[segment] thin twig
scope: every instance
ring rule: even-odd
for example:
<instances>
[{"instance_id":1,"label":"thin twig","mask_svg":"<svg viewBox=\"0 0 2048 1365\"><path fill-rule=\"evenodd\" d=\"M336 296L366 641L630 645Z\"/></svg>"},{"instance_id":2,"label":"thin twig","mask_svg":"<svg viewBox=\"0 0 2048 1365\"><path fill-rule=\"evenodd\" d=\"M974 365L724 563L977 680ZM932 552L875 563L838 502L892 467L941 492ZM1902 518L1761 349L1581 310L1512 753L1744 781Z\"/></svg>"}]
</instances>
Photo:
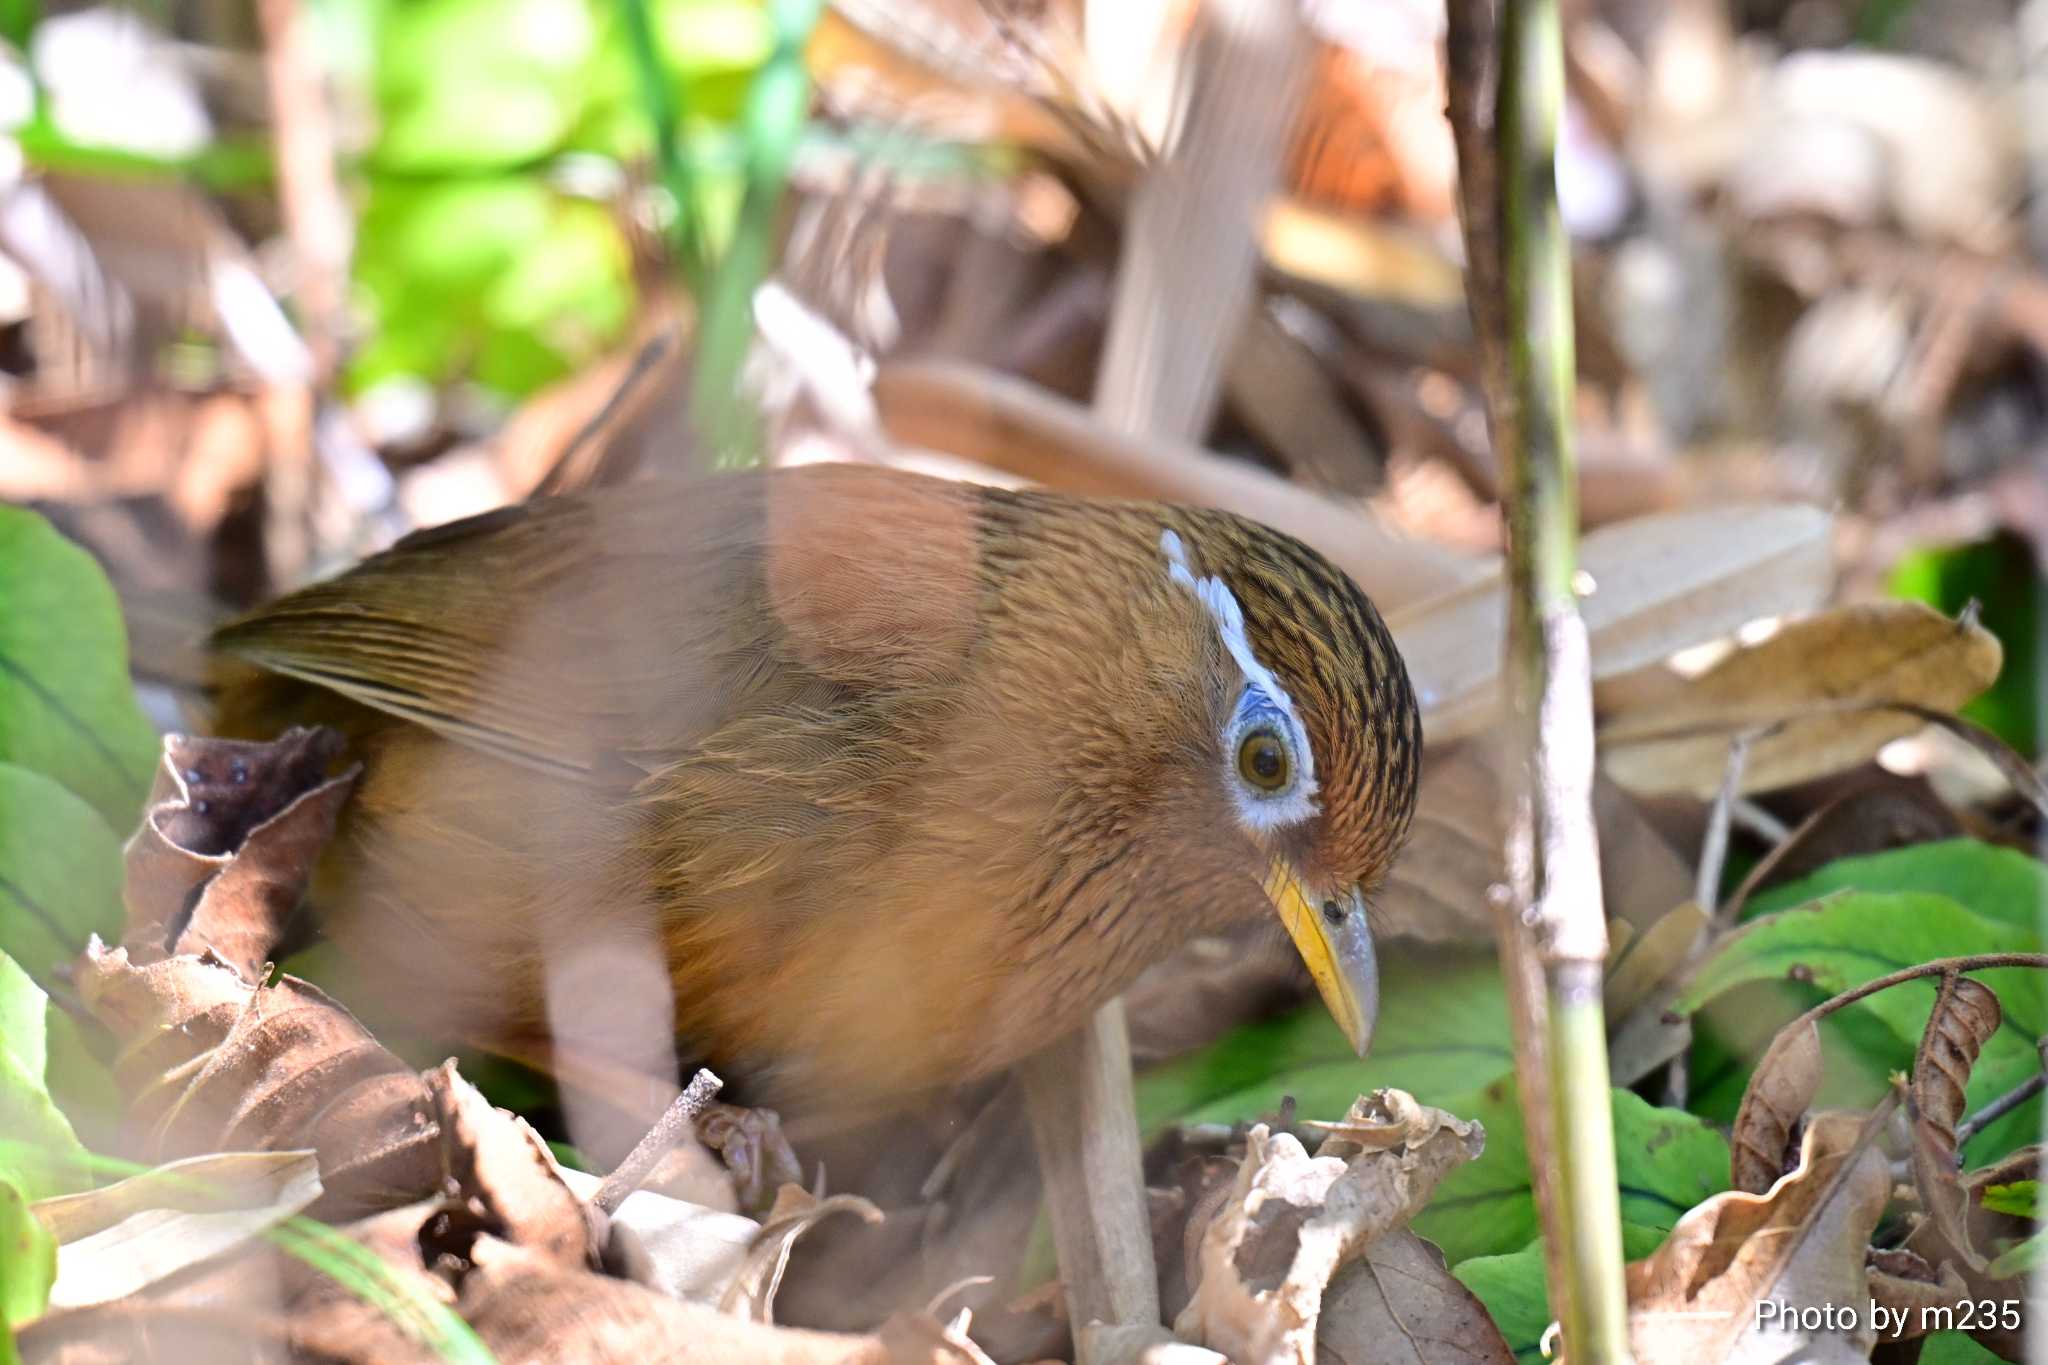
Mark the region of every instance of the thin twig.
<instances>
[{"instance_id":1,"label":"thin twig","mask_svg":"<svg viewBox=\"0 0 2048 1365\"><path fill-rule=\"evenodd\" d=\"M707 1068L700 1068L684 1090L643 1138L602 1182L591 1203L608 1214L615 1213L619 1207L647 1178L661 1159L689 1134L693 1133L696 1119L722 1088L724 1082Z\"/></svg>"},{"instance_id":2,"label":"thin twig","mask_svg":"<svg viewBox=\"0 0 2048 1365\"><path fill-rule=\"evenodd\" d=\"M1750 746L1758 731L1744 731L1732 737L1721 787L1711 811L1703 843L1695 890L1695 903L1719 924L1725 921L1717 911L1718 893L1725 864L1733 807L1739 794Z\"/></svg>"},{"instance_id":3,"label":"thin twig","mask_svg":"<svg viewBox=\"0 0 2048 1365\"><path fill-rule=\"evenodd\" d=\"M1735 822L1775 847L1784 843L1791 837L1793 830L1775 815L1752 799L1739 797L1731 803L1731 814Z\"/></svg>"}]
</instances>

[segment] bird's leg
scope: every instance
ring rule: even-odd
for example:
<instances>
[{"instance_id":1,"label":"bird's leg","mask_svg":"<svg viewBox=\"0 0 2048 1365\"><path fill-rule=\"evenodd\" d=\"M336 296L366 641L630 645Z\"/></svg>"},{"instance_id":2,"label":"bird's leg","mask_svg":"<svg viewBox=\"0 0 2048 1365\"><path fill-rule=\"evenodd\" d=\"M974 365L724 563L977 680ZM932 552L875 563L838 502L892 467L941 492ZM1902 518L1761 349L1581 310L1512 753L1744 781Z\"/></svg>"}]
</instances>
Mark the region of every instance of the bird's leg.
<instances>
[{"instance_id":1,"label":"bird's leg","mask_svg":"<svg viewBox=\"0 0 2048 1365\"><path fill-rule=\"evenodd\" d=\"M1157 1326L1160 1314L1131 1078L1130 1052L1122 1003L1115 1000L1095 1013L1086 1025L1019 1064L1041 1168L1067 1307L1078 1350L1089 1323Z\"/></svg>"}]
</instances>

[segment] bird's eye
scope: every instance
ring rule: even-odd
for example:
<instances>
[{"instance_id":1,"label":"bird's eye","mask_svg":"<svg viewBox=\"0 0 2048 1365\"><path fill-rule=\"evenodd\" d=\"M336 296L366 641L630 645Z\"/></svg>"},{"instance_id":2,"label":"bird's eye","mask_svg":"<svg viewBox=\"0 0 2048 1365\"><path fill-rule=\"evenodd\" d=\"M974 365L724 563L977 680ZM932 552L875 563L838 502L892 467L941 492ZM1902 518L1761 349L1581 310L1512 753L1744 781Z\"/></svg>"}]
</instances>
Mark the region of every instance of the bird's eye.
<instances>
[{"instance_id":1,"label":"bird's eye","mask_svg":"<svg viewBox=\"0 0 2048 1365\"><path fill-rule=\"evenodd\" d=\"M1286 787L1289 776L1289 762L1286 748L1278 735L1269 730L1261 729L1247 734L1240 743L1237 756L1238 771L1243 780L1261 791L1274 792Z\"/></svg>"}]
</instances>

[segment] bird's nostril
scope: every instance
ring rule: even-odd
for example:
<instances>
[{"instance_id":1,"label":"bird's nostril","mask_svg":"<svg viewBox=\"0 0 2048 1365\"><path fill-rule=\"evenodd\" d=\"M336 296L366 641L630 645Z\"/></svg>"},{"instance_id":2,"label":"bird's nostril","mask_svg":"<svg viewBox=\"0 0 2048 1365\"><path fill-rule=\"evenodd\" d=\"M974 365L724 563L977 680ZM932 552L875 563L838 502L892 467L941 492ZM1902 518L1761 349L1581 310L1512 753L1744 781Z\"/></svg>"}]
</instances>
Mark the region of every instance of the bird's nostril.
<instances>
[{"instance_id":1,"label":"bird's nostril","mask_svg":"<svg viewBox=\"0 0 2048 1365\"><path fill-rule=\"evenodd\" d=\"M1327 922L1333 925L1339 924L1344 920L1345 911L1336 899L1326 899L1322 905L1322 913Z\"/></svg>"}]
</instances>

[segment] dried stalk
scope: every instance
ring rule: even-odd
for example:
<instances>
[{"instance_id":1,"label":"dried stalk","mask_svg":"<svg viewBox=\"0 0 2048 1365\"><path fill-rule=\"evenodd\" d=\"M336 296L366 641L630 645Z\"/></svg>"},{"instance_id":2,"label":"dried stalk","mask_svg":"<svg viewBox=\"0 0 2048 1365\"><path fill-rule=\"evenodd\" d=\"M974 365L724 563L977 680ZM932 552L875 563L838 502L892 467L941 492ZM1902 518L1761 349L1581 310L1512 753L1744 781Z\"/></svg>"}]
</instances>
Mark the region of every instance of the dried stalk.
<instances>
[{"instance_id":1,"label":"dried stalk","mask_svg":"<svg viewBox=\"0 0 2048 1365\"><path fill-rule=\"evenodd\" d=\"M1448 40L1451 115L1459 152L1470 300L1508 516L1510 613L1504 668L1522 762L1509 785L1507 895L1499 899L1502 956L1517 1039L1517 1077L1545 1238L1548 1274L1570 1358L1580 1364L1629 1360L1602 987L1606 938L1591 796L1594 751L1588 637L1576 604L1577 506L1570 423L1574 383L1569 248L1556 205L1554 156L1563 96L1563 59L1557 0L1503 0L1497 16L1487 3L1451 4Z\"/></svg>"},{"instance_id":2,"label":"dried stalk","mask_svg":"<svg viewBox=\"0 0 2048 1365\"><path fill-rule=\"evenodd\" d=\"M659 1162L687 1136L693 1134L697 1118L722 1088L723 1080L707 1068L699 1069L682 1093L669 1106L652 1128L603 1181L590 1202L606 1213L616 1213L620 1205L646 1180Z\"/></svg>"}]
</instances>

